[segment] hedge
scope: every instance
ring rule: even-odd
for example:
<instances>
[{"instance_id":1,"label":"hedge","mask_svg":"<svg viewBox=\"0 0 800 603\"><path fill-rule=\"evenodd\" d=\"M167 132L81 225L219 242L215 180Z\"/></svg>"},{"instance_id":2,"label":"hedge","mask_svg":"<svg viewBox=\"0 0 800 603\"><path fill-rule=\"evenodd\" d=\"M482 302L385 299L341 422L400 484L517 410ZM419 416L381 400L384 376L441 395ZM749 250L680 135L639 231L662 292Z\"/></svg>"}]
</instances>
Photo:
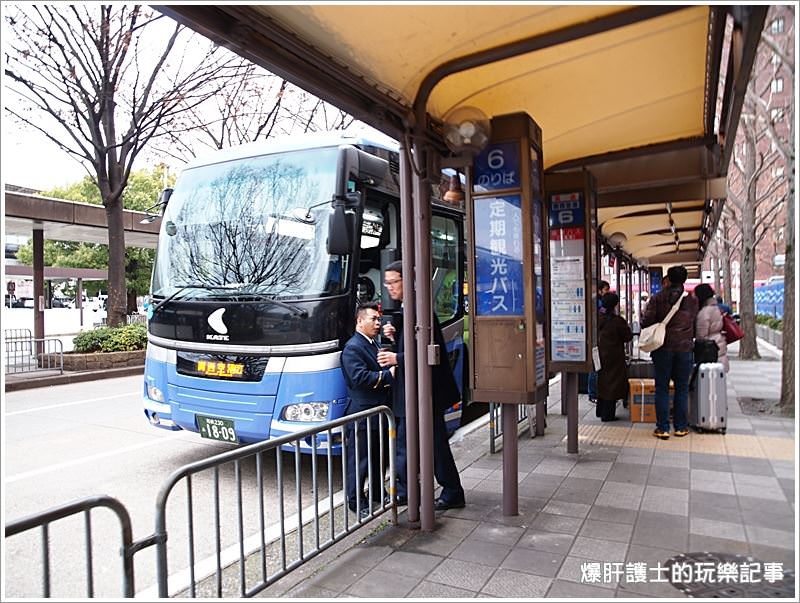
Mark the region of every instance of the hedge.
<instances>
[{"instance_id":1,"label":"hedge","mask_svg":"<svg viewBox=\"0 0 800 603\"><path fill-rule=\"evenodd\" d=\"M147 341L147 327L142 324L132 324L118 327L102 327L81 333L73 339L75 352L81 353L104 352L131 351L145 349Z\"/></svg>"}]
</instances>

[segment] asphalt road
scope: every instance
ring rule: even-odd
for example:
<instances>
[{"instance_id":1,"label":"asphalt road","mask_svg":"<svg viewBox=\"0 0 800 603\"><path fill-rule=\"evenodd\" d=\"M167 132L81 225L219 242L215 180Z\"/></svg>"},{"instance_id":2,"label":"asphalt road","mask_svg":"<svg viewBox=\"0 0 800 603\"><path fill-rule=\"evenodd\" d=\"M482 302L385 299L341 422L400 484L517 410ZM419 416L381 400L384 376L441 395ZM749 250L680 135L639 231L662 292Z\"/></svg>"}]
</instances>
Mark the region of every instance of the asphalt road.
<instances>
[{"instance_id":1,"label":"asphalt road","mask_svg":"<svg viewBox=\"0 0 800 603\"><path fill-rule=\"evenodd\" d=\"M170 474L184 465L230 450L232 446L201 438L195 433L165 431L150 426L143 414L141 401L142 377L127 377L16 392L5 394L3 451L5 522L48 509L53 506L89 495L107 494L123 502L131 516L134 541L153 534L157 492ZM53 523L49 530L51 590L52 597L86 597L86 562L83 515ZM42 531L37 529L9 538L5 542L4 588L6 597L37 597L42 595ZM120 525L111 512L101 508L92 513L92 544L95 597L117 597L121 595ZM213 475L209 471L192 479L195 560L213 559L216 539ZM167 512L169 575L177 575L188 566L187 487L182 483L171 492ZM221 547L228 548L238 540L238 489L233 466L227 465L219 471ZM260 510L254 460L240 464L244 536L258 532ZM277 523L279 516L275 452L262 455L266 527ZM154 586L156 568L154 546L134 555L136 593ZM284 513L288 516L297 510L294 457L283 453ZM304 455L301 462L300 496L304 507L311 503L311 461ZM327 495L326 466L321 458L321 497ZM339 460L334 461L334 490L341 489Z\"/></svg>"}]
</instances>

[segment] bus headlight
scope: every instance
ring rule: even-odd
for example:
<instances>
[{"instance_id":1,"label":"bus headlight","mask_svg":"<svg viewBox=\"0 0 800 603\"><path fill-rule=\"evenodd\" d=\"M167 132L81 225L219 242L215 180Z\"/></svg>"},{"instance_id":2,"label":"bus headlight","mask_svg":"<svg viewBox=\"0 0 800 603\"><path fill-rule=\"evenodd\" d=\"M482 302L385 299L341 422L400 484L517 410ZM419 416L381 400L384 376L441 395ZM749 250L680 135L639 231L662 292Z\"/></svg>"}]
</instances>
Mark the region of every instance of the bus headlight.
<instances>
[{"instance_id":1,"label":"bus headlight","mask_svg":"<svg viewBox=\"0 0 800 603\"><path fill-rule=\"evenodd\" d=\"M282 414L283 419L289 421L314 422L324 421L328 418L329 402L306 402L304 403L291 404L284 407Z\"/></svg>"},{"instance_id":2,"label":"bus headlight","mask_svg":"<svg viewBox=\"0 0 800 603\"><path fill-rule=\"evenodd\" d=\"M153 385L148 385L147 389L148 397L152 400L163 403L164 401L164 396L162 391L157 387Z\"/></svg>"}]
</instances>

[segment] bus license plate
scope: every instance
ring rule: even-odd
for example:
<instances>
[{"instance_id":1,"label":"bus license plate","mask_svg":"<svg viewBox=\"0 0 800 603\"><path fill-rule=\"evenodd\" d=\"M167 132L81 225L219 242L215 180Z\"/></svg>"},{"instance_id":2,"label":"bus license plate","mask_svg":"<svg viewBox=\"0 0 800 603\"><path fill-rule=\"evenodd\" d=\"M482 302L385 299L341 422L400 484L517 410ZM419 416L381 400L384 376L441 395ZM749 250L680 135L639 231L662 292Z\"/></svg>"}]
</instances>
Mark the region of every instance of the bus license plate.
<instances>
[{"instance_id":1,"label":"bus license plate","mask_svg":"<svg viewBox=\"0 0 800 603\"><path fill-rule=\"evenodd\" d=\"M208 417L197 415L198 426L200 435L205 438L231 443L238 443L239 441L234 429L234 423L232 420Z\"/></svg>"}]
</instances>

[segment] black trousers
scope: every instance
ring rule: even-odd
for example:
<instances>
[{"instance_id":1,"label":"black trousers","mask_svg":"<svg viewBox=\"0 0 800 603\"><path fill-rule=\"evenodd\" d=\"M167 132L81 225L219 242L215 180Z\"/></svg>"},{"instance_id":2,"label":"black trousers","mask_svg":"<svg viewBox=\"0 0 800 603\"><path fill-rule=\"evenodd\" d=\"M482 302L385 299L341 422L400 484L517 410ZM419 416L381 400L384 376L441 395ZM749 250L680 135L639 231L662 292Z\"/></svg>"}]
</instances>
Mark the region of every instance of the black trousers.
<instances>
[{"instance_id":1,"label":"black trousers","mask_svg":"<svg viewBox=\"0 0 800 603\"><path fill-rule=\"evenodd\" d=\"M616 400L609 400L598 398L596 405L596 415L597 417L607 421L613 419L615 416L616 404Z\"/></svg>"},{"instance_id":2,"label":"black trousers","mask_svg":"<svg viewBox=\"0 0 800 603\"><path fill-rule=\"evenodd\" d=\"M385 464L384 458L388 458L388 438L386 432L386 422L382 421L384 434L383 441L383 458L381 455L379 421L379 416L370 416L355 423L348 424L346 446L347 477L346 490L348 504L351 509L355 509L357 499L361 499L362 509L366 506L364 502L371 495L373 501L378 502L382 501L384 494L383 488ZM371 459L371 494L368 488L370 459ZM369 430L366 426L369 421Z\"/></svg>"}]
</instances>

